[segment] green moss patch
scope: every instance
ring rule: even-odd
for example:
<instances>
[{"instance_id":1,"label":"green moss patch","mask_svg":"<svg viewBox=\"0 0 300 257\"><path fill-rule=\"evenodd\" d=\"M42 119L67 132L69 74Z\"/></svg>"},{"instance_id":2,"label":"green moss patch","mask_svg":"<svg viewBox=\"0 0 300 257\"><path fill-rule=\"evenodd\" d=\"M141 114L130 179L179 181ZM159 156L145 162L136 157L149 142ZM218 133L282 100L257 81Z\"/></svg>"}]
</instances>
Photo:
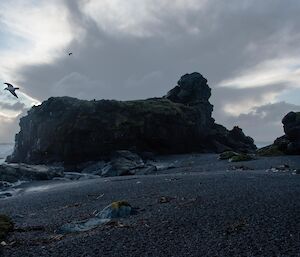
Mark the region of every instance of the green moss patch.
<instances>
[{"instance_id":1,"label":"green moss patch","mask_svg":"<svg viewBox=\"0 0 300 257\"><path fill-rule=\"evenodd\" d=\"M116 201L112 203L111 206L112 209L118 209L124 206L131 207L131 205L126 201Z\"/></svg>"},{"instance_id":2,"label":"green moss patch","mask_svg":"<svg viewBox=\"0 0 300 257\"><path fill-rule=\"evenodd\" d=\"M284 153L278 149L278 146L274 145L269 145L271 146L267 146L257 150L257 155L262 156L277 156L284 155Z\"/></svg>"},{"instance_id":3,"label":"green moss patch","mask_svg":"<svg viewBox=\"0 0 300 257\"><path fill-rule=\"evenodd\" d=\"M184 106L179 104L174 103L167 99L146 99L148 100L143 100L127 101L122 103L123 106L129 108L127 109L133 112L144 113L151 113L167 115L174 115L178 114L182 115L183 114L182 109L186 108L188 108Z\"/></svg>"},{"instance_id":4,"label":"green moss patch","mask_svg":"<svg viewBox=\"0 0 300 257\"><path fill-rule=\"evenodd\" d=\"M235 156L234 156L228 160L231 162L236 162L249 161L254 159L251 155L245 154L239 154Z\"/></svg>"},{"instance_id":5,"label":"green moss patch","mask_svg":"<svg viewBox=\"0 0 300 257\"><path fill-rule=\"evenodd\" d=\"M219 159L222 160L227 160L235 156L238 156L239 154L233 151L226 151L224 152L219 155Z\"/></svg>"},{"instance_id":6,"label":"green moss patch","mask_svg":"<svg viewBox=\"0 0 300 257\"><path fill-rule=\"evenodd\" d=\"M0 241L4 240L6 236L9 232L13 230L13 224L11 220L8 216L4 215L1 215L0 213Z\"/></svg>"}]
</instances>

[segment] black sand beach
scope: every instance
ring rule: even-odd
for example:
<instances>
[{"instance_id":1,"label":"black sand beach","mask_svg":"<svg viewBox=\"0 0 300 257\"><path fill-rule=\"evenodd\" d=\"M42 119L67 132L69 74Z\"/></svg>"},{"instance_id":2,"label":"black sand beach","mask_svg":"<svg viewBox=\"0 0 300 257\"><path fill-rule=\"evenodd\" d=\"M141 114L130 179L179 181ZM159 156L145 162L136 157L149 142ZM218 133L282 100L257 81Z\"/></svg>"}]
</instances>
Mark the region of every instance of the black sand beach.
<instances>
[{"instance_id":1,"label":"black sand beach","mask_svg":"<svg viewBox=\"0 0 300 257\"><path fill-rule=\"evenodd\" d=\"M2 257L23 256L170 256L300 256L300 176L289 172L266 170L277 165L288 164L292 169L300 166L300 156L262 158L248 162L235 164L217 160L217 155L208 155L186 155L163 157L161 161L174 161L176 167L152 175L105 178L73 182L53 181L47 182L37 182L22 186L18 195L0 201L1 212L12 217L16 230L10 234L2 248ZM100 210L115 200L126 200L133 206L139 208L137 214L83 233L61 235L57 233L60 226L68 222L92 217L95 210ZM255 169L243 170L232 170L233 165Z\"/></svg>"}]
</instances>

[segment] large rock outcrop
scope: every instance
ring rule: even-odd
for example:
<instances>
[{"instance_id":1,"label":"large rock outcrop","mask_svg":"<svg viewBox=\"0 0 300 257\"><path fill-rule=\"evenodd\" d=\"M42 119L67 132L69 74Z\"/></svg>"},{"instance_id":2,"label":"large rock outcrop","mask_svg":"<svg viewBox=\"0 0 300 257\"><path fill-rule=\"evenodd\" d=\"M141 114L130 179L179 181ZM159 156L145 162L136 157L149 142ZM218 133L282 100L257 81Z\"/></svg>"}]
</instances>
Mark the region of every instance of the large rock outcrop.
<instances>
[{"instance_id":1,"label":"large rock outcrop","mask_svg":"<svg viewBox=\"0 0 300 257\"><path fill-rule=\"evenodd\" d=\"M283 118L282 122L284 126L284 130L286 137L289 141L289 142L286 149L288 153L295 154L300 154L300 112L290 112Z\"/></svg>"},{"instance_id":2,"label":"large rock outcrop","mask_svg":"<svg viewBox=\"0 0 300 257\"><path fill-rule=\"evenodd\" d=\"M280 154L284 154L299 155L300 153L300 112L289 112L282 120L284 132L285 132L285 135L276 139L273 144L262 149L258 152L265 153L265 155Z\"/></svg>"},{"instance_id":3,"label":"large rock outcrop","mask_svg":"<svg viewBox=\"0 0 300 257\"><path fill-rule=\"evenodd\" d=\"M14 153L6 160L10 162L23 162L33 164L40 164L62 162L66 164L72 164L103 159L116 150L132 150L138 152L152 152L160 154L195 152L218 152L226 150L232 150L246 152L252 151L256 149L252 139L245 136L241 130L236 127L231 132L222 126L215 123L212 117L213 106L208 102L211 92L206 79L198 73L193 73L182 76L177 85L165 97L131 101L118 101L110 100L88 101L67 97L53 97L44 102L39 106L35 106L29 111L27 116L20 119L20 131L16 136Z\"/></svg>"}]
</instances>

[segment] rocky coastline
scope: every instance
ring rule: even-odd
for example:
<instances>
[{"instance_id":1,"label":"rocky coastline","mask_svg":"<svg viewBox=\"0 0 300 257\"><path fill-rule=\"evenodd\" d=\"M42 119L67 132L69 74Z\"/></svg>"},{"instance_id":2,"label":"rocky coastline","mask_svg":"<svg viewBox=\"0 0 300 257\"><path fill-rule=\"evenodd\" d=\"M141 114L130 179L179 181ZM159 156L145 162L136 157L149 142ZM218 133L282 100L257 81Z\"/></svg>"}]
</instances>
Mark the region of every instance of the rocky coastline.
<instances>
[{"instance_id":1,"label":"rocky coastline","mask_svg":"<svg viewBox=\"0 0 300 257\"><path fill-rule=\"evenodd\" d=\"M212 117L213 106L209 102L211 91L207 84L207 80L197 73L183 75L177 85L165 97L125 102L104 100L96 101L85 101L67 97L50 98L39 106L32 108L20 122L21 131L16 135L14 151L0 167L0 255L5 257L22 256L154 256L173 256L174 251L180 256L296 256L299 252L299 195L300 191L299 126L299 113L289 113L283 120L285 136L275 140L273 145L257 150L252 138L247 137L237 125L231 131L216 123Z\"/></svg>"},{"instance_id":2,"label":"rocky coastline","mask_svg":"<svg viewBox=\"0 0 300 257\"><path fill-rule=\"evenodd\" d=\"M158 161L159 156L176 154L197 153L223 153L220 158L228 155L234 161L252 160L260 156L273 156L289 154L299 154L300 136L300 119L299 113L290 112L282 120L285 135L275 140L274 144L257 150L252 138L245 135L237 125L231 131L216 123L212 117L213 106L208 102L212 92L205 79L200 73L191 73L181 77L177 85L161 98L121 102L112 100L86 101L68 97L51 98L41 104L32 108L27 115L20 120L20 132L16 135L14 151L0 167L0 190L4 191L4 197L13 195L6 190L24 182L50 180L83 180L104 177L155 174L160 171L170 169L174 166L174 162L165 163Z\"/></svg>"}]
</instances>

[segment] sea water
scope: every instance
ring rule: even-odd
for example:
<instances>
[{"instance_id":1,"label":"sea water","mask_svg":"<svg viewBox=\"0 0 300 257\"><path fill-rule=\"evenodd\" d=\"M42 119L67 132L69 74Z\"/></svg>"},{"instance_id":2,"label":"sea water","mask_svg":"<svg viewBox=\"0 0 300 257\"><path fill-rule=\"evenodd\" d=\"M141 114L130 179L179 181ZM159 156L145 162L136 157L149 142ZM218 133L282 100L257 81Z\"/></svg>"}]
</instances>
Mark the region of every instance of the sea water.
<instances>
[{"instance_id":1,"label":"sea water","mask_svg":"<svg viewBox=\"0 0 300 257\"><path fill-rule=\"evenodd\" d=\"M21 189L18 188L18 187L25 182L22 181L18 181L14 183L10 183L6 182L0 183L0 199L3 199L8 198L17 194ZM6 143L0 143L0 163L1 165L4 161L5 162L6 157L12 153L13 152L14 144Z\"/></svg>"}]
</instances>

